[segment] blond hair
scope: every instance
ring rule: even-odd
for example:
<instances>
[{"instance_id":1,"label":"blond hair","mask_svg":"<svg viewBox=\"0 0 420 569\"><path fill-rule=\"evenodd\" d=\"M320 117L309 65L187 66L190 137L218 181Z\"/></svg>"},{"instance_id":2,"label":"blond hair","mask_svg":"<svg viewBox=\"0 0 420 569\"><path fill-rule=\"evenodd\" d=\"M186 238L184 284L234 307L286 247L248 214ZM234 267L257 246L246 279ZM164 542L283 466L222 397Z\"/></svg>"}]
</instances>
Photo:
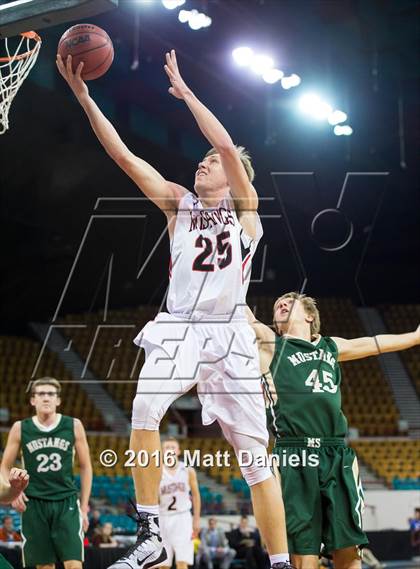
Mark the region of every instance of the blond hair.
<instances>
[{"instance_id":1,"label":"blond hair","mask_svg":"<svg viewBox=\"0 0 420 569\"><path fill-rule=\"evenodd\" d=\"M238 150L239 157L244 167L249 180L252 183L255 177L255 173L252 164L251 157L248 151L242 146L236 146L237 152ZM206 157L219 153L215 148L213 148L207 152L205 156Z\"/></svg>"},{"instance_id":2,"label":"blond hair","mask_svg":"<svg viewBox=\"0 0 420 569\"><path fill-rule=\"evenodd\" d=\"M285 299L290 298L296 301L297 300L301 302L307 315L313 318L313 319L310 325L311 329L311 336L314 336L320 332L320 316L319 311L316 305L316 301L315 299L304 294L299 293L295 292L288 292L277 298L274 304L273 311L273 322L274 328L278 333L277 324L275 318L275 313L279 302Z\"/></svg>"},{"instance_id":3,"label":"blond hair","mask_svg":"<svg viewBox=\"0 0 420 569\"><path fill-rule=\"evenodd\" d=\"M31 386L31 395L33 396L35 393L36 388L40 385L49 385L54 386L57 390L57 395L60 396L61 392L61 386L57 379L50 377L44 377L34 381Z\"/></svg>"}]
</instances>

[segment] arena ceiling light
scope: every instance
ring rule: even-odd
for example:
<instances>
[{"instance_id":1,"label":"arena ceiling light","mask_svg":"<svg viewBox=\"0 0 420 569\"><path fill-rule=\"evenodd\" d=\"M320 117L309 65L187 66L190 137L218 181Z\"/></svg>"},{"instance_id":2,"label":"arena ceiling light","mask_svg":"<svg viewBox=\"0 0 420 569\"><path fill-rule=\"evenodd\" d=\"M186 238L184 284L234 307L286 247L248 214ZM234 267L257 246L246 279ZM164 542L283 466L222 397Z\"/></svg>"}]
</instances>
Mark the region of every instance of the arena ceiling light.
<instances>
[{"instance_id":1,"label":"arena ceiling light","mask_svg":"<svg viewBox=\"0 0 420 569\"><path fill-rule=\"evenodd\" d=\"M323 120L327 119L332 112L332 108L330 104L322 100L318 95L311 93L302 96L299 101L299 107L302 112L308 115L317 120Z\"/></svg>"},{"instance_id":2,"label":"arena ceiling light","mask_svg":"<svg viewBox=\"0 0 420 569\"><path fill-rule=\"evenodd\" d=\"M347 119L347 114L342 111L338 110L334 110L328 117L328 120L329 124L334 125L332 126L345 122Z\"/></svg>"},{"instance_id":3,"label":"arena ceiling light","mask_svg":"<svg viewBox=\"0 0 420 569\"><path fill-rule=\"evenodd\" d=\"M256 54L251 60L249 66L250 70L256 74L262 76L266 72L274 67L274 63L273 59L269 56L265 54Z\"/></svg>"},{"instance_id":4,"label":"arena ceiling light","mask_svg":"<svg viewBox=\"0 0 420 569\"><path fill-rule=\"evenodd\" d=\"M178 18L181 23L188 23L190 28L194 30L198 30L202 28L209 27L213 21L210 17L203 13L198 12L198 11L194 9L190 11L185 10L181 10L179 13Z\"/></svg>"},{"instance_id":5,"label":"arena ceiling light","mask_svg":"<svg viewBox=\"0 0 420 569\"><path fill-rule=\"evenodd\" d=\"M334 134L337 136L349 136L353 133L353 129L348 125L336 125L334 128Z\"/></svg>"},{"instance_id":6,"label":"arena ceiling light","mask_svg":"<svg viewBox=\"0 0 420 569\"><path fill-rule=\"evenodd\" d=\"M172 10L177 8L185 4L186 0L162 0L162 3L165 8L169 10Z\"/></svg>"},{"instance_id":7,"label":"arena ceiling light","mask_svg":"<svg viewBox=\"0 0 420 569\"><path fill-rule=\"evenodd\" d=\"M274 68L270 69L269 69L263 73L262 77L265 82L269 84L273 84L281 80L284 75L284 74L281 70Z\"/></svg>"},{"instance_id":8,"label":"arena ceiling light","mask_svg":"<svg viewBox=\"0 0 420 569\"><path fill-rule=\"evenodd\" d=\"M296 87L301 83L301 78L297 74L293 74L289 76L282 77L281 82L281 86L286 90Z\"/></svg>"},{"instance_id":9,"label":"arena ceiling light","mask_svg":"<svg viewBox=\"0 0 420 569\"><path fill-rule=\"evenodd\" d=\"M249 47L243 46L244 47L239 47L233 50L232 53L233 58L236 64L241 67L245 67L249 66L254 56L253 50Z\"/></svg>"}]
</instances>

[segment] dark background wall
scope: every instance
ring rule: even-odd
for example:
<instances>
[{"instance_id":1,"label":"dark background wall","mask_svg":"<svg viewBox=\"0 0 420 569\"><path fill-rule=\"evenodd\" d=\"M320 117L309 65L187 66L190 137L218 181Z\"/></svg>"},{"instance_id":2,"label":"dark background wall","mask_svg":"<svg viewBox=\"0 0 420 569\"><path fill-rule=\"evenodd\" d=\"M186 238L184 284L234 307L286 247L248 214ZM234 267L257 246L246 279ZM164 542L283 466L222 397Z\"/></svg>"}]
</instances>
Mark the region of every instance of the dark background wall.
<instances>
[{"instance_id":1,"label":"dark background wall","mask_svg":"<svg viewBox=\"0 0 420 569\"><path fill-rule=\"evenodd\" d=\"M419 301L419 101L418 96L419 2L335 2L228 0L196 4L213 18L212 27L195 32L177 21L176 14L156 5L147 7L124 1L118 10L92 20L106 29L113 39L116 54L114 64L106 76L89 84L92 95L133 151L151 163L165 176L191 189L197 162L208 147L183 103L170 97L163 67L164 51L176 48L182 73L196 94L216 113L237 143L246 145L253 157L265 233L256 258L251 294L277 294L306 285L306 291L316 296L351 296L357 303L412 302ZM110 308L161 303L166 290L169 252L167 236L163 236L145 268L144 264L165 228L163 214L145 202L134 185L102 150L68 87L55 70L55 48L67 25L44 30L42 51L37 64L15 98L10 115L11 128L0 140L0 174L3 277L1 287L3 332L25 332L27 320L51 320L65 289L59 314L94 310L103 305L108 285ZM301 87L287 91L268 85L232 66L231 49L247 43L272 53L285 73L296 72L303 78ZM298 96L315 89L347 112L354 131L352 137L335 137L329 124L308 122L296 111ZM136 12L140 14L140 69L131 71ZM361 173L348 178L340 212L319 213L335 207L347 172ZM346 239L351 224L354 232L347 245L331 251ZM285 174L314 172L310 175Z\"/></svg>"}]
</instances>

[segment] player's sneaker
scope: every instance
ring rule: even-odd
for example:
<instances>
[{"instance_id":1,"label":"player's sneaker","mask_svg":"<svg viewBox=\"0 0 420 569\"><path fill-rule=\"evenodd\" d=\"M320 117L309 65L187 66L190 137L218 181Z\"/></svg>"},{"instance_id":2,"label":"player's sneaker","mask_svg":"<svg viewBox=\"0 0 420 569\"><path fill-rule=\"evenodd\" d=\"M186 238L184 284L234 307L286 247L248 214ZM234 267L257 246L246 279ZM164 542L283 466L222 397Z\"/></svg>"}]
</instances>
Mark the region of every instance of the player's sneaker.
<instances>
[{"instance_id":1,"label":"player's sneaker","mask_svg":"<svg viewBox=\"0 0 420 569\"><path fill-rule=\"evenodd\" d=\"M272 565L271 569L296 569L288 562L279 562Z\"/></svg>"},{"instance_id":2,"label":"player's sneaker","mask_svg":"<svg viewBox=\"0 0 420 569\"><path fill-rule=\"evenodd\" d=\"M124 555L107 569L149 569L159 564L167 559L167 554L162 542L159 529L158 517L141 511L134 519L138 523L137 542L130 547Z\"/></svg>"}]
</instances>

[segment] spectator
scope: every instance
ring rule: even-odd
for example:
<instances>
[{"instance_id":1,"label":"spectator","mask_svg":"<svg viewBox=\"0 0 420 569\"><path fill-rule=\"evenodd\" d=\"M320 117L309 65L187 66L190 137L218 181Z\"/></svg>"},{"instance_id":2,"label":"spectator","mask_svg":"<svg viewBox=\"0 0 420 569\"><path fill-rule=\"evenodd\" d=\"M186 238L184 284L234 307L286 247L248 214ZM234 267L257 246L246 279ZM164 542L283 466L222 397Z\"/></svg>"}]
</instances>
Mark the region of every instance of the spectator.
<instances>
[{"instance_id":1,"label":"spectator","mask_svg":"<svg viewBox=\"0 0 420 569\"><path fill-rule=\"evenodd\" d=\"M209 518L208 523L208 528L203 529L201 533L201 544L198 558L198 562L203 561L207 564L207 569L213 569L213 562L217 559L220 569L229 569L230 564L237 552L229 547L227 538L223 530L217 527L217 520L214 518Z\"/></svg>"},{"instance_id":2,"label":"spectator","mask_svg":"<svg viewBox=\"0 0 420 569\"><path fill-rule=\"evenodd\" d=\"M100 527L101 526L100 521L101 512L96 509L92 511L92 515L89 521L89 524L88 529L86 533L86 537L91 541L92 541L93 537L99 533Z\"/></svg>"},{"instance_id":3,"label":"spectator","mask_svg":"<svg viewBox=\"0 0 420 569\"><path fill-rule=\"evenodd\" d=\"M98 529L97 527L97 534L93 538L92 542L94 546L102 548L106 548L117 547L117 541L112 537L112 533L113 529L112 523L106 522Z\"/></svg>"},{"instance_id":4,"label":"spectator","mask_svg":"<svg viewBox=\"0 0 420 569\"><path fill-rule=\"evenodd\" d=\"M265 567L269 568L270 566L268 557L264 552L261 543L259 534L257 530L250 527L248 518L246 515L242 515L240 519L239 527L230 532L228 536L229 542L232 548L236 550L236 558L245 560L246 564L246 569L262 569Z\"/></svg>"},{"instance_id":5,"label":"spectator","mask_svg":"<svg viewBox=\"0 0 420 569\"><path fill-rule=\"evenodd\" d=\"M20 534L14 530L13 525L13 520L11 516L5 516L3 519L3 525L0 529L0 541L5 542L17 542L22 541Z\"/></svg>"},{"instance_id":6,"label":"spectator","mask_svg":"<svg viewBox=\"0 0 420 569\"><path fill-rule=\"evenodd\" d=\"M420 507L415 508L414 517L409 519L410 533L411 541L411 545L413 549L413 556L420 556Z\"/></svg>"}]
</instances>

